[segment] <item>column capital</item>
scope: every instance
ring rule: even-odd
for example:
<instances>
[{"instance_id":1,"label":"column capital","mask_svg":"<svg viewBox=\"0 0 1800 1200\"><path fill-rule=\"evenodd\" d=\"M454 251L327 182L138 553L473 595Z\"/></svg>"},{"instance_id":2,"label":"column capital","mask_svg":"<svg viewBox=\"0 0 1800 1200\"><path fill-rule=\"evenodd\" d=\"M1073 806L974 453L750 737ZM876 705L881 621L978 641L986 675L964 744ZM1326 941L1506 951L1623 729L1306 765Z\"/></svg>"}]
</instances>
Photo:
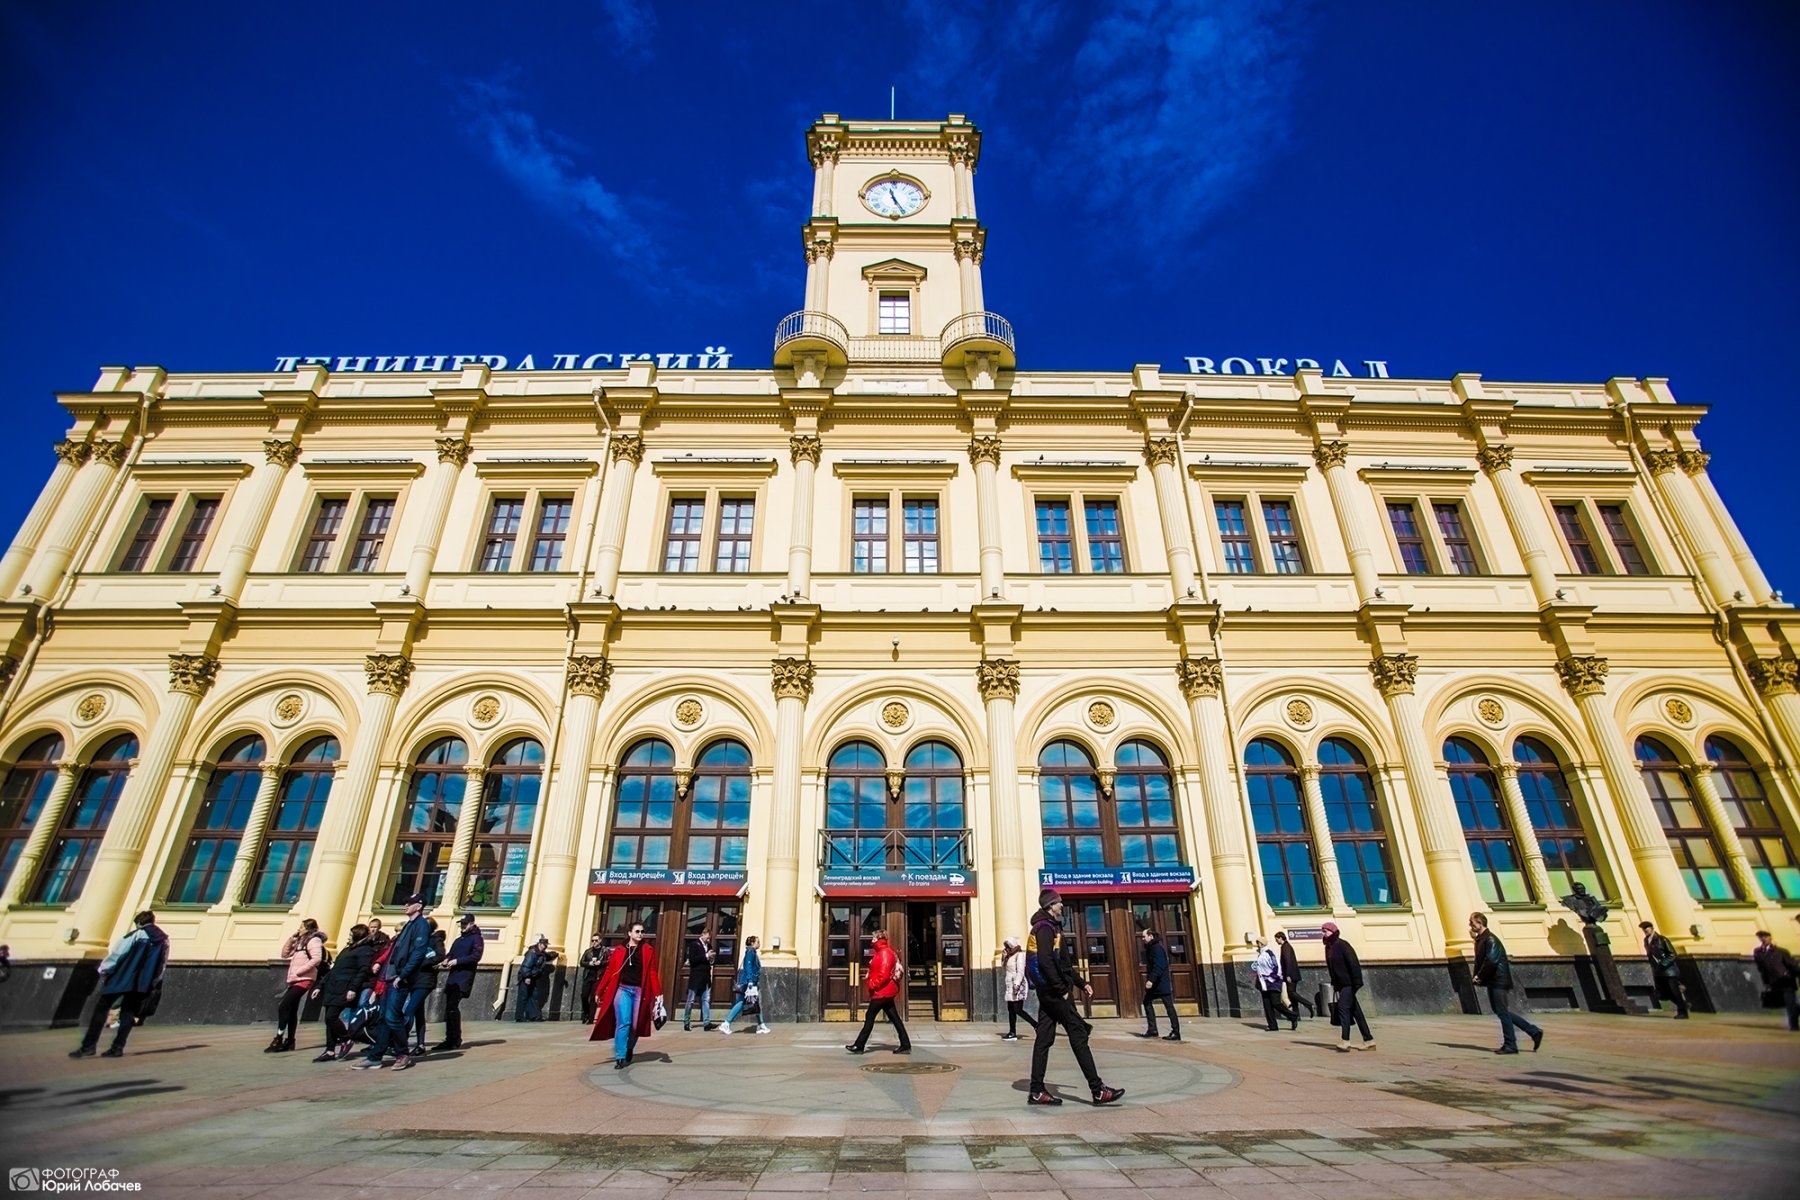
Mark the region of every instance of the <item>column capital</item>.
<instances>
[{"instance_id":1,"label":"column capital","mask_svg":"<svg viewBox=\"0 0 1800 1200\"><path fill-rule=\"evenodd\" d=\"M460 468L466 464L472 451L472 446L467 436L444 436L435 440L439 463L451 463Z\"/></svg>"},{"instance_id":2,"label":"column capital","mask_svg":"<svg viewBox=\"0 0 1800 1200\"><path fill-rule=\"evenodd\" d=\"M1653 475L1661 475L1674 470L1680 465L1681 453L1672 449L1660 449L1646 452L1644 457Z\"/></svg>"},{"instance_id":3,"label":"column capital","mask_svg":"<svg viewBox=\"0 0 1800 1200\"><path fill-rule=\"evenodd\" d=\"M1570 655L1559 659L1556 668L1561 683L1574 699L1604 694L1604 685L1609 669L1608 660L1601 656L1587 655Z\"/></svg>"},{"instance_id":4,"label":"column capital","mask_svg":"<svg viewBox=\"0 0 1800 1200\"><path fill-rule=\"evenodd\" d=\"M278 783L285 772L285 764L278 761L265 761L261 767L260 772L264 783Z\"/></svg>"},{"instance_id":5,"label":"column capital","mask_svg":"<svg viewBox=\"0 0 1800 1200\"><path fill-rule=\"evenodd\" d=\"M203 697L214 682L219 665L218 659L209 655L176 653L168 655L169 669L169 691Z\"/></svg>"},{"instance_id":6,"label":"column capital","mask_svg":"<svg viewBox=\"0 0 1800 1200\"><path fill-rule=\"evenodd\" d=\"M464 773L469 782L479 789L487 775L488 769L483 763L470 763L465 768Z\"/></svg>"},{"instance_id":7,"label":"column capital","mask_svg":"<svg viewBox=\"0 0 1800 1200\"><path fill-rule=\"evenodd\" d=\"M610 449L610 458L612 462L628 461L635 465L642 462L644 455L644 443L641 434L619 433L613 436Z\"/></svg>"},{"instance_id":8,"label":"column capital","mask_svg":"<svg viewBox=\"0 0 1800 1200\"><path fill-rule=\"evenodd\" d=\"M56 769L60 779L68 779L78 776L82 770L82 764L74 760L66 760L57 764Z\"/></svg>"},{"instance_id":9,"label":"column capital","mask_svg":"<svg viewBox=\"0 0 1800 1200\"><path fill-rule=\"evenodd\" d=\"M841 141L838 133L827 131L822 132L813 132L810 139L812 143L809 155L812 165L816 168L829 161L834 164L838 161L841 148Z\"/></svg>"},{"instance_id":10,"label":"column capital","mask_svg":"<svg viewBox=\"0 0 1800 1200\"><path fill-rule=\"evenodd\" d=\"M1690 476L1696 476L1706 471L1711 458L1710 452L1697 450L1681 452L1679 456L1679 465L1683 472Z\"/></svg>"},{"instance_id":11,"label":"column capital","mask_svg":"<svg viewBox=\"0 0 1800 1200\"><path fill-rule=\"evenodd\" d=\"M1516 780L1519 770L1518 763L1506 759L1495 766L1496 773L1501 780Z\"/></svg>"},{"instance_id":12,"label":"column capital","mask_svg":"<svg viewBox=\"0 0 1800 1200\"><path fill-rule=\"evenodd\" d=\"M1304 763L1298 769L1303 781L1309 784L1316 783L1322 771L1319 765L1312 763Z\"/></svg>"},{"instance_id":13,"label":"column capital","mask_svg":"<svg viewBox=\"0 0 1800 1200\"><path fill-rule=\"evenodd\" d=\"M1418 664L1417 656L1408 654L1384 654L1376 657L1369 665L1377 688L1385 698L1414 693Z\"/></svg>"},{"instance_id":14,"label":"column capital","mask_svg":"<svg viewBox=\"0 0 1800 1200\"><path fill-rule=\"evenodd\" d=\"M79 466L86 462L93 452L90 443L64 439L54 444L53 450L58 459L72 466Z\"/></svg>"},{"instance_id":15,"label":"column capital","mask_svg":"<svg viewBox=\"0 0 1800 1200\"><path fill-rule=\"evenodd\" d=\"M805 702L810 699L813 688L815 672L814 664L807 658L785 656L772 659L772 688L777 699L795 698Z\"/></svg>"},{"instance_id":16,"label":"column capital","mask_svg":"<svg viewBox=\"0 0 1800 1200\"><path fill-rule=\"evenodd\" d=\"M1322 441L1315 445L1312 455L1316 464L1321 471L1345 466L1350 445L1346 441Z\"/></svg>"},{"instance_id":17,"label":"column capital","mask_svg":"<svg viewBox=\"0 0 1800 1200\"><path fill-rule=\"evenodd\" d=\"M122 465L125 457L125 444L123 440L115 441L96 440L92 444L92 454L94 459L107 465L116 467Z\"/></svg>"},{"instance_id":18,"label":"column capital","mask_svg":"<svg viewBox=\"0 0 1800 1200\"><path fill-rule=\"evenodd\" d=\"M1511 445L1497 443L1482 447L1477 454L1477 460L1483 472L1491 475L1500 471L1511 469L1515 450Z\"/></svg>"},{"instance_id":19,"label":"column capital","mask_svg":"<svg viewBox=\"0 0 1800 1200\"><path fill-rule=\"evenodd\" d=\"M988 435L979 435L971 438L968 450L971 464L977 466L985 462L998 467L1001 457L1001 440L998 436Z\"/></svg>"},{"instance_id":20,"label":"column capital","mask_svg":"<svg viewBox=\"0 0 1800 1200\"><path fill-rule=\"evenodd\" d=\"M1176 665L1179 686L1184 697L1190 701L1198 698L1217 696L1221 691L1223 674L1221 660L1211 657L1184 657Z\"/></svg>"},{"instance_id":21,"label":"column capital","mask_svg":"<svg viewBox=\"0 0 1800 1200\"><path fill-rule=\"evenodd\" d=\"M365 670L369 695L384 694L396 697L401 696L409 683L413 665L410 659L401 654L370 654L365 657Z\"/></svg>"},{"instance_id":22,"label":"column capital","mask_svg":"<svg viewBox=\"0 0 1800 1200\"><path fill-rule=\"evenodd\" d=\"M613 665L603 656L571 655L566 675L566 685L570 693L599 699L603 698L609 686Z\"/></svg>"},{"instance_id":23,"label":"column capital","mask_svg":"<svg viewBox=\"0 0 1800 1200\"><path fill-rule=\"evenodd\" d=\"M1781 656L1748 659L1747 668L1752 681L1759 691L1766 695L1790 694L1800 690L1800 661Z\"/></svg>"},{"instance_id":24,"label":"column capital","mask_svg":"<svg viewBox=\"0 0 1800 1200\"><path fill-rule=\"evenodd\" d=\"M1016 700L1019 692L1020 681L1019 664L1015 660L996 658L983 658L977 667L978 685L983 701L997 699Z\"/></svg>"},{"instance_id":25,"label":"column capital","mask_svg":"<svg viewBox=\"0 0 1800 1200\"><path fill-rule=\"evenodd\" d=\"M1162 465L1174 465L1176 458L1176 443L1173 437L1155 437L1146 439L1144 450L1144 457L1147 465L1153 468Z\"/></svg>"},{"instance_id":26,"label":"column capital","mask_svg":"<svg viewBox=\"0 0 1800 1200\"><path fill-rule=\"evenodd\" d=\"M266 461L284 468L291 467L297 459L299 452L298 442L290 439L266 439L263 443Z\"/></svg>"},{"instance_id":27,"label":"column capital","mask_svg":"<svg viewBox=\"0 0 1800 1200\"><path fill-rule=\"evenodd\" d=\"M789 437L790 456L791 461L795 466L804 461L816 466L820 463L822 455L822 441L819 436L808 434L794 434Z\"/></svg>"}]
</instances>

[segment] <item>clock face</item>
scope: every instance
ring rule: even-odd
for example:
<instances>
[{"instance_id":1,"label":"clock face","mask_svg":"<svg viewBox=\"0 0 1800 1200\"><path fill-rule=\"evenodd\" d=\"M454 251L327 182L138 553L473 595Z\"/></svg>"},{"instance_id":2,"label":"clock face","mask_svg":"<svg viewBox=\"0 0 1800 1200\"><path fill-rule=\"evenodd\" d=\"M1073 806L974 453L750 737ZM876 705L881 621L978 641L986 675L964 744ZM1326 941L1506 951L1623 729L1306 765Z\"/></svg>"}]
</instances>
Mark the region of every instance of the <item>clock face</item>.
<instances>
[{"instance_id":1,"label":"clock face","mask_svg":"<svg viewBox=\"0 0 1800 1200\"><path fill-rule=\"evenodd\" d=\"M864 202L873 211L880 215L895 219L902 218L918 211L925 202L924 192L915 184L903 179L890 178L877 181L864 191Z\"/></svg>"}]
</instances>

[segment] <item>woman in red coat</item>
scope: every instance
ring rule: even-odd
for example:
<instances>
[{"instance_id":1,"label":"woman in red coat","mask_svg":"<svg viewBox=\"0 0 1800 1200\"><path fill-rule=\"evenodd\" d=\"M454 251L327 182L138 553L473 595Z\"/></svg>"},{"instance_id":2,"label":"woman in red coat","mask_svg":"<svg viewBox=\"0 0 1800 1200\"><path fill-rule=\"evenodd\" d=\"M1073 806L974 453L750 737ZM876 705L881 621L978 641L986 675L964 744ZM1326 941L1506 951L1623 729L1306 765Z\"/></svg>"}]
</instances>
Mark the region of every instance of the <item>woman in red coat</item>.
<instances>
[{"instance_id":1,"label":"woman in red coat","mask_svg":"<svg viewBox=\"0 0 1800 1200\"><path fill-rule=\"evenodd\" d=\"M892 1051L897 1054L911 1053L910 1040L896 1004L905 1002L900 990L905 981L896 956L890 946L885 932L878 930L873 934L874 949L866 981L869 995L864 1024L856 1041L845 1046L853 1054L863 1054L878 1014L885 1012L897 1033L900 1045Z\"/></svg>"},{"instance_id":2,"label":"woman in red coat","mask_svg":"<svg viewBox=\"0 0 1800 1200\"><path fill-rule=\"evenodd\" d=\"M638 1038L652 1036L655 1001L663 992L652 945L644 941L645 931L642 923L634 923L629 929L626 942L613 950L595 992L597 1014L590 1040L614 1039L615 1069L622 1069L630 1062Z\"/></svg>"}]
</instances>

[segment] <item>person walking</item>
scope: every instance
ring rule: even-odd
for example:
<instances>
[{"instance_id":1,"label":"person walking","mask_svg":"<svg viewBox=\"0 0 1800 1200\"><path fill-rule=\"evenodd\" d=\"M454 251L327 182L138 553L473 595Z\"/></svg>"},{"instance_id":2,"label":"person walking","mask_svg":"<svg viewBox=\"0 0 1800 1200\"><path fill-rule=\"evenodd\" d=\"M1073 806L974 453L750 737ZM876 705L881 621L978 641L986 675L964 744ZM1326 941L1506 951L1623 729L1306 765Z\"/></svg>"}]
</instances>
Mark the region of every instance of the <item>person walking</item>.
<instances>
[{"instance_id":1,"label":"person walking","mask_svg":"<svg viewBox=\"0 0 1800 1200\"><path fill-rule=\"evenodd\" d=\"M276 1033L264 1053L295 1050L296 1028L302 1003L316 988L321 969L329 965L325 947L325 938L314 918L303 919L300 929L288 937L281 950L281 956L287 963L285 988L278 1004Z\"/></svg>"},{"instance_id":2,"label":"person walking","mask_svg":"<svg viewBox=\"0 0 1800 1200\"><path fill-rule=\"evenodd\" d=\"M1142 1005L1147 1021L1147 1030L1137 1035L1148 1039L1159 1037L1154 1002L1160 1000L1170 1023L1171 1031L1163 1040L1177 1042L1181 1041L1179 1021L1173 1003L1173 986L1167 949L1154 929L1146 927L1140 931L1145 972L1145 986Z\"/></svg>"},{"instance_id":3,"label":"person walking","mask_svg":"<svg viewBox=\"0 0 1800 1200\"><path fill-rule=\"evenodd\" d=\"M1658 932L1650 920L1640 922L1645 953L1650 966L1657 994L1671 1000L1676 1006L1675 1019L1688 1019L1690 1010L1681 979L1679 959L1670 939Z\"/></svg>"},{"instance_id":4,"label":"person walking","mask_svg":"<svg viewBox=\"0 0 1800 1200\"><path fill-rule=\"evenodd\" d=\"M431 993L436 990L442 963L447 954L446 934L438 926L434 918L427 918L427 926L430 932L426 961L416 978L416 988L421 994L414 1013L413 1040L410 1057L424 1057L427 1052L427 1010Z\"/></svg>"},{"instance_id":5,"label":"person walking","mask_svg":"<svg viewBox=\"0 0 1800 1200\"><path fill-rule=\"evenodd\" d=\"M1252 968L1261 1000L1267 1031L1278 1031L1277 1016L1283 1017L1290 1022L1290 1031L1297 1029L1298 1017L1295 1010L1282 1002L1284 982L1278 955L1263 937L1255 937L1254 942L1257 953L1252 962Z\"/></svg>"},{"instance_id":6,"label":"person walking","mask_svg":"<svg viewBox=\"0 0 1800 1200\"><path fill-rule=\"evenodd\" d=\"M599 934L591 937L590 944L578 958L578 976L581 999L583 1023L592 1024L595 1018L595 1005L594 996L608 953Z\"/></svg>"},{"instance_id":7,"label":"person walking","mask_svg":"<svg viewBox=\"0 0 1800 1200\"><path fill-rule=\"evenodd\" d=\"M854 1054L863 1054L877 1017L884 1012L896 1031L900 1044L891 1051L896 1054L910 1054L911 1043L898 1006L903 975L897 957L891 948L885 931L878 929L873 934L874 949L865 983L869 995L863 1026L856 1040L846 1045L846 1050Z\"/></svg>"},{"instance_id":8,"label":"person walking","mask_svg":"<svg viewBox=\"0 0 1800 1200\"><path fill-rule=\"evenodd\" d=\"M1788 1032L1800 1030L1800 1000L1797 996L1797 988L1800 984L1800 968L1789 953L1775 944L1769 931L1764 930L1756 932L1759 943L1752 956L1765 989L1781 1002L1785 1010Z\"/></svg>"},{"instance_id":9,"label":"person walking","mask_svg":"<svg viewBox=\"0 0 1800 1200\"><path fill-rule=\"evenodd\" d=\"M1516 1031L1522 1030L1531 1038L1533 1051L1537 1052L1544 1039L1544 1031L1510 1009L1507 994L1512 986L1510 963L1503 942L1489 928L1487 916L1479 912L1470 914L1468 928L1473 942L1474 970L1476 981L1486 988L1491 1009L1501 1025L1502 1045L1493 1052L1497 1054L1518 1054Z\"/></svg>"},{"instance_id":10,"label":"person walking","mask_svg":"<svg viewBox=\"0 0 1800 1200\"><path fill-rule=\"evenodd\" d=\"M589 1039L595 1041L612 1038L614 1047L615 1069L622 1069L631 1062L638 1039L651 1036L655 1028L655 1008L661 1003L662 987L653 945L645 941L645 929L641 922L634 922L629 928L625 942L611 951L596 992L597 1017Z\"/></svg>"},{"instance_id":11,"label":"person walking","mask_svg":"<svg viewBox=\"0 0 1800 1200\"><path fill-rule=\"evenodd\" d=\"M313 994L320 1000L325 1027L325 1046L313 1062L332 1062L348 1057L351 1045L350 1036L342 1016L345 1009L354 1006L363 990L373 977L373 967L377 952L365 923L352 926L350 942L341 949L329 968L320 978Z\"/></svg>"},{"instance_id":12,"label":"person walking","mask_svg":"<svg viewBox=\"0 0 1800 1200\"><path fill-rule=\"evenodd\" d=\"M748 1009L754 1009L757 1020L756 1034L768 1034L772 1031L763 1020L760 991L761 965L758 936L750 934L745 940L745 952L734 983L735 1002L717 1031L725 1035L733 1034L731 1023Z\"/></svg>"},{"instance_id":13,"label":"person walking","mask_svg":"<svg viewBox=\"0 0 1800 1200\"><path fill-rule=\"evenodd\" d=\"M68 1055L72 1058L93 1056L112 1005L116 1002L120 1012L117 1030L111 1045L101 1056L121 1058L137 1014L159 991L169 956L169 938L155 923L155 913L147 910L135 915L132 929L120 938L100 964L98 993L86 1032L78 1048Z\"/></svg>"},{"instance_id":14,"label":"person walking","mask_svg":"<svg viewBox=\"0 0 1800 1200\"><path fill-rule=\"evenodd\" d=\"M1319 1015L1313 1003L1302 995L1300 988L1302 973L1295 950L1284 931L1277 930L1273 935L1276 943L1280 970L1286 992L1288 1005L1296 1014L1303 1006L1310 1017Z\"/></svg>"},{"instance_id":15,"label":"person walking","mask_svg":"<svg viewBox=\"0 0 1800 1200\"><path fill-rule=\"evenodd\" d=\"M688 974L683 1029L690 1032L692 1011L697 995L701 1008L704 1033L717 1028L710 1018L710 994L712 987L712 971L716 953L710 944L708 933L703 929L686 946L686 963Z\"/></svg>"},{"instance_id":16,"label":"person walking","mask_svg":"<svg viewBox=\"0 0 1800 1200\"><path fill-rule=\"evenodd\" d=\"M407 1039L413 1023L414 1013L424 994L418 990L417 976L425 964L430 948L430 930L423 915L424 899L423 894L415 893L408 896L405 903L406 923L402 925L386 948L386 957L381 968L382 999L381 1024L375 1030L370 1048L353 1069L381 1069L388 1052L397 1055L393 1070L405 1070L412 1066Z\"/></svg>"},{"instance_id":17,"label":"person walking","mask_svg":"<svg viewBox=\"0 0 1800 1200\"><path fill-rule=\"evenodd\" d=\"M526 951L519 968L517 980L514 1018L515 1022L542 1021L542 1012L539 1001L538 984L540 978L546 978L550 965L547 936L540 934Z\"/></svg>"},{"instance_id":18,"label":"person walking","mask_svg":"<svg viewBox=\"0 0 1800 1200\"><path fill-rule=\"evenodd\" d=\"M465 913L459 919L459 936L449 946L442 964L445 999L445 1037L432 1051L439 1052L458 1050L463 1046L460 1004L471 995L484 948L484 938L473 914Z\"/></svg>"},{"instance_id":19,"label":"person walking","mask_svg":"<svg viewBox=\"0 0 1800 1200\"><path fill-rule=\"evenodd\" d=\"M1360 962L1353 947L1343 939L1337 925L1328 921L1321 926L1324 942L1327 974L1334 989L1335 1019L1341 1030L1340 1052L1350 1051L1350 1030L1353 1020L1362 1038L1361 1050L1375 1050L1376 1044L1356 995L1364 984Z\"/></svg>"},{"instance_id":20,"label":"person walking","mask_svg":"<svg viewBox=\"0 0 1800 1200\"><path fill-rule=\"evenodd\" d=\"M1071 1048L1087 1082L1096 1106L1115 1102L1124 1096L1124 1089L1108 1087L1099 1076L1088 1044L1091 1028L1074 1006L1072 993L1079 990L1091 999L1092 988L1063 957L1063 901L1055 889L1047 888L1040 892L1038 909L1032 919L1026 946L1026 973L1040 1000L1033 1053L1028 1105L1061 1105L1063 1099L1048 1090L1045 1080L1049 1054L1059 1028L1065 1031Z\"/></svg>"},{"instance_id":21,"label":"person walking","mask_svg":"<svg viewBox=\"0 0 1800 1200\"><path fill-rule=\"evenodd\" d=\"M1025 973L1025 958L1023 946L1017 938L1008 937L1003 944L1003 977L1009 1029L1001 1035L1002 1040L1018 1041L1017 1023L1022 1016L1029 1026L1033 1023L1024 1007L1029 988Z\"/></svg>"}]
</instances>

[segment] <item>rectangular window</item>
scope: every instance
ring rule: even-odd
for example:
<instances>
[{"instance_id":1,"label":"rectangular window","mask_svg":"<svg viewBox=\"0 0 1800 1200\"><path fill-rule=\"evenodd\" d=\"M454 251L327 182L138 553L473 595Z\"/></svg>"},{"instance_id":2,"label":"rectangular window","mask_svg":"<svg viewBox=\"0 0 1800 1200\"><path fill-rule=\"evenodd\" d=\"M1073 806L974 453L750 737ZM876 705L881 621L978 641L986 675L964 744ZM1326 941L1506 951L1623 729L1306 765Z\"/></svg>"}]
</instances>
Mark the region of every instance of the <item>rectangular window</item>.
<instances>
[{"instance_id":1,"label":"rectangular window","mask_svg":"<svg viewBox=\"0 0 1800 1200\"><path fill-rule=\"evenodd\" d=\"M700 568L700 555L705 506L704 497L678 497L671 500L665 543L664 570L675 572L698 572Z\"/></svg>"},{"instance_id":2,"label":"rectangular window","mask_svg":"<svg viewBox=\"0 0 1800 1200\"><path fill-rule=\"evenodd\" d=\"M195 570L220 504L220 497L196 497L193 502L187 521L168 566L169 571L187 572Z\"/></svg>"},{"instance_id":3,"label":"rectangular window","mask_svg":"<svg viewBox=\"0 0 1800 1200\"><path fill-rule=\"evenodd\" d=\"M938 502L933 498L907 497L903 502L904 572L909 573L938 573L939 567Z\"/></svg>"},{"instance_id":4,"label":"rectangular window","mask_svg":"<svg viewBox=\"0 0 1800 1200\"><path fill-rule=\"evenodd\" d=\"M1117 501L1110 499L1084 501L1090 568L1094 573L1123 573L1125 569L1122 535Z\"/></svg>"},{"instance_id":5,"label":"rectangular window","mask_svg":"<svg viewBox=\"0 0 1800 1200\"><path fill-rule=\"evenodd\" d=\"M299 571L315 573L325 571L345 516L348 500L344 497L325 497L320 499L318 509L299 564Z\"/></svg>"},{"instance_id":6,"label":"rectangular window","mask_svg":"<svg viewBox=\"0 0 1800 1200\"><path fill-rule=\"evenodd\" d=\"M865 497L854 500L853 515L852 569L855 573L885 573L888 569L888 499L875 497Z\"/></svg>"},{"instance_id":7,"label":"rectangular window","mask_svg":"<svg viewBox=\"0 0 1800 1200\"><path fill-rule=\"evenodd\" d=\"M1572 562L1578 573L1590 575L1602 574L1604 570L1578 503L1555 503L1554 510L1557 522L1569 550Z\"/></svg>"},{"instance_id":8,"label":"rectangular window","mask_svg":"<svg viewBox=\"0 0 1800 1200\"><path fill-rule=\"evenodd\" d=\"M1409 574L1424 575L1433 573L1416 507L1411 501L1389 501L1386 506L1404 571Z\"/></svg>"},{"instance_id":9,"label":"rectangular window","mask_svg":"<svg viewBox=\"0 0 1800 1200\"><path fill-rule=\"evenodd\" d=\"M1603 525L1626 575L1650 575L1650 569L1639 547L1623 504L1598 504L1597 508Z\"/></svg>"},{"instance_id":10,"label":"rectangular window","mask_svg":"<svg viewBox=\"0 0 1800 1200\"><path fill-rule=\"evenodd\" d=\"M1275 573L1290 574L1304 573L1306 569L1303 551L1291 501L1286 499L1271 499L1260 502L1269 543L1272 564Z\"/></svg>"},{"instance_id":11,"label":"rectangular window","mask_svg":"<svg viewBox=\"0 0 1800 1200\"><path fill-rule=\"evenodd\" d=\"M1479 574L1479 569L1472 542L1468 534L1465 514L1459 501L1432 501L1431 505L1443 543L1451 573L1463 575Z\"/></svg>"},{"instance_id":12,"label":"rectangular window","mask_svg":"<svg viewBox=\"0 0 1800 1200\"><path fill-rule=\"evenodd\" d=\"M911 333L910 322L910 294L885 292L878 296L878 333L882 335L907 335Z\"/></svg>"},{"instance_id":13,"label":"rectangular window","mask_svg":"<svg viewBox=\"0 0 1800 1200\"><path fill-rule=\"evenodd\" d=\"M396 500L390 497L372 497L366 501L349 562L344 569L350 572L367 573L377 570L382 550L391 522Z\"/></svg>"},{"instance_id":14,"label":"rectangular window","mask_svg":"<svg viewBox=\"0 0 1800 1200\"><path fill-rule=\"evenodd\" d=\"M478 569L483 572L504 572L510 570L515 546L523 519L525 502L523 497L495 497L492 502L483 545L483 550Z\"/></svg>"},{"instance_id":15,"label":"rectangular window","mask_svg":"<svg viewBox=\"0 0 1800 1200\"><path fill-rule=\"evenodd\" d=\"M148 502L137 530L120 564L120 571L141 572L149 570L155 547L173 504L172 498L152 498Z\"/></svg>"},{"instance_id":16,"label":"rectangular window","mask_svg":"<svg viewBox=\"0 0 1800 1200\"><path fill-rule=\"evenodd\" d=\"M750 572L755 500L750 497L722 499L720 504L719 528L715 558L715 570L720 572L745 573Z\"/></svg>"},{"instance_id":17,"label":"rectangular window","mask_svg":"<svg viewBox=\"0 0 1800 1200\"><path fill-rule=\"evenodd\" d=\"M1224 553L1224 559L1228 573L1241 574L1255 573L1256 567L1254 546L1245 513L1245 503L1241 500L1215 500L1215 516Z\"/></svg>"},{"instance_id":18,"label":"rectangular window","mask_svg":"<svg viewBox=\"0 0 1800 1200\"><path fill-rule=\"evenodd\" d=\"M536 572L554 572L561 569L568 527L572 511L572 497L546 496L539 500L539 513L531 550L529 570Z\"/></svg>"},{"instance_id":19,"label":"rectangular window","mask_svg":"<svg viewBox=\"0 0 1800 1200\"><path fill-rule=\"evenodd\" d=\"M1043 573L1073 573L1074 567L1070 523L1070 506L1067 500L1039 500L1036 504L1036 521L1040 568Z\"/></svg>"}]
</instances>

